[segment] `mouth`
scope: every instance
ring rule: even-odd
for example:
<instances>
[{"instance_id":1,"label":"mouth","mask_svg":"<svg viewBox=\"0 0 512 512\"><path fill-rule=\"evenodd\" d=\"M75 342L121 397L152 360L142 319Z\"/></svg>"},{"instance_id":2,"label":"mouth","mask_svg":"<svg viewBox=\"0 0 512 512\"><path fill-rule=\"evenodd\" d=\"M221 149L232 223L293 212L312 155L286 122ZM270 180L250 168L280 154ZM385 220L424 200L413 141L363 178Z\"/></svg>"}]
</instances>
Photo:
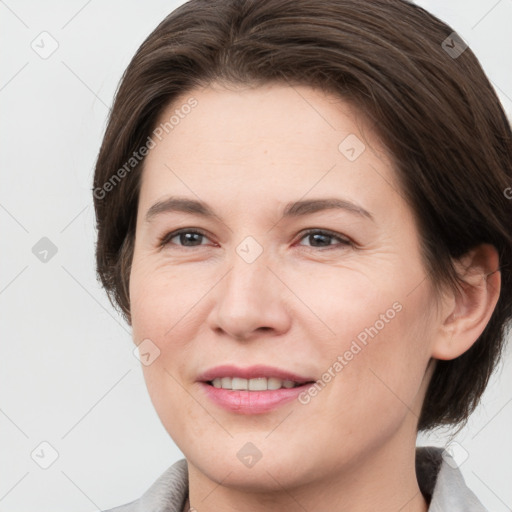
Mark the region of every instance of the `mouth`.
<instances>
[{"instance_id":1,"label":"mouth","mask_svg":"<svg viewBox=\"0 0 512 512\"><path fill-rule=\"evenodd\" d=\"M281 369L259 365L246 368L240 368L230 365L224 365L209 370L201 375L198 381L209 400L226 410L240 414L259 414L271 411L295 399L311 385L316 381L312 378L301 376Z\"/></svg>"},{"instance_id":2,"label":"mouth","mask_svg":"<svg viewBox=\"0 0 512 512\"><path fill-rule=\"evenodd\" d=\"M206 383L218 389L241 391L272 391L282 389L290 389L312 383L315 381L300 382L289 380L285 380L275 377L259 377L247 379L247 378L225 376L223 377L218 377Z\"/></svg>"}]
</instances>

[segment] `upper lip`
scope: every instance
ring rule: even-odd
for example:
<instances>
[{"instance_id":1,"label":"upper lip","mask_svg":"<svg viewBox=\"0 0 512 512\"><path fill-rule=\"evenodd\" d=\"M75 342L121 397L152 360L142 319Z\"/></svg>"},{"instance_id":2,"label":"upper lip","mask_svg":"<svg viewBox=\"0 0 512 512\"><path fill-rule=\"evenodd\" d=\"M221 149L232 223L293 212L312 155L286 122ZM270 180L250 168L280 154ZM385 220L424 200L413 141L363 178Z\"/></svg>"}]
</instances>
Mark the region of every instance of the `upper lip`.
<instances>
[{"instance_id":1,"label":"upper lip","mask_svg":"<svg viewBox=\"0 0 512 512\"><path fill-rule=\"evenodd\" d=\"M281 369L264 365L255 365L243 368L228 364L212 367L199 375L197 380L203 382L208 382L220 377L235 377L249 379L261 377L271 378L272 377L284 380L288 380L299 383L304 383L314 381L315 378L300 375Z\"/></svg>"}]
</instances>

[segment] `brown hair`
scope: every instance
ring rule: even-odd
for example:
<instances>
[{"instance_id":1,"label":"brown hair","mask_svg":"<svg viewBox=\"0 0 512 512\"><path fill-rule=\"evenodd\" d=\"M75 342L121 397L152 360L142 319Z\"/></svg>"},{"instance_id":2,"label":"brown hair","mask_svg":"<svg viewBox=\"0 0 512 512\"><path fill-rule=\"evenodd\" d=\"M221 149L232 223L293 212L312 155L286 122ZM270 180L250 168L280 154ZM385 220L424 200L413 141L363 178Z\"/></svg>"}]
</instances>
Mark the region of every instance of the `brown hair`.
<instances>
[{"instance_id":1,"label":"brown hair","mask_svg":"<svg viewBox=\"0 0 512 512\"><path fill-rule=\"evenodd\" d=\"M451 361L438 361L426 395L418 426L419 430L464 422L476 406L501 355L512 308L512 202L504 191L512 185L512 133L501 104L475 56L446 24L413 3L401 0L191 0L169 14L140 46L120 81L96 165L93 190L98 236L96 254L98 276L113 305L118 306L130 324L129 285L143 157L137 151L145 146L162 112L174 99L196 88L216 83L255 85L273 82L305 85L332 92L355 105L367 117L392 156L403 194L412 208L420 229L424 260L433 283L458 283L452 262L482 242L494 245L499 252L502 287L499 301L482 335L466 353Z\"/></svg>"}]
</instances>

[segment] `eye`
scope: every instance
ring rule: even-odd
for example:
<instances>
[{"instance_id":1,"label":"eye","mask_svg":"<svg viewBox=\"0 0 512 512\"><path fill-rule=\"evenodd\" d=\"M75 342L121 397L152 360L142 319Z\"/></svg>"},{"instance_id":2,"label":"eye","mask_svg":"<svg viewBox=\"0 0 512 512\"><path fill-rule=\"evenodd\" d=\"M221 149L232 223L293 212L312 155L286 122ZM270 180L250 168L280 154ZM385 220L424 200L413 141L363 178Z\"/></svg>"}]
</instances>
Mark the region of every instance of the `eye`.
<instances>
[{"instance_id":1,"label":"eye","mask_svg":"<svg viewBox=\"0 0 512 512\"><path fill-rule=\"evenodd\" d=\"M197 230L186 229L182 229L177 231L165 234L159 241L159 246L163 247L169 244L185 247L197 247L205 244L201 244L201 237L207 238L207 235L201 231ZM179 242L172 242L173 239L177 239Z\"/></svg>"},{"instance_id":2,"label":"eye","mask_svg":"<svg viewBox=\"0 0 512 512\"><path fill-rule=\"evenodd\" d=\"M302 233L300 240L307 238L313 244L305 247L322 248L336 248L340 246L349 246L353 245L350 240L335 233L329 231L317 229L310 229ZM340 243L334 244L329 243L333 240L336 240ZM315 244L321 244L319 245L313 245Z\"/></svg>"},{"instance_id":3,"label":"eye","mask_svg":"<svg viewBox=\"0 0 512 512\"><path fill-rule=\"evenodd\" d=\"M336 248L340 246L349 246L353 245L350 240L338 234L326 230L314 229L310 229L301 233L301 239L308 239L313 244L304 246L309 247L323 249ZM163 247L170 244L180 247L198 247L205 244L201 243L202 239L207 237L206 233L196 229L182 229L164 235L159 242L159 246ZM336 244L332 244L333 239L339 242ZM174 238L177 241L173 242Z\"/></svg>"}]
</instances>

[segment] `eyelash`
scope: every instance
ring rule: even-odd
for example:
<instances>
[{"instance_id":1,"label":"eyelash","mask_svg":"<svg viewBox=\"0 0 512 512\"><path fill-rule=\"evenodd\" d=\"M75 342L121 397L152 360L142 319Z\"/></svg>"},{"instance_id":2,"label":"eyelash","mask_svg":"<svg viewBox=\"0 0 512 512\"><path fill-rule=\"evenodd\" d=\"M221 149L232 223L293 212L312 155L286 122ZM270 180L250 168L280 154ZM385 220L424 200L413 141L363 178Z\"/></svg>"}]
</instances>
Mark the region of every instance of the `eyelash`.
<instances>
[{"instance_id":1,"label":"eyelash","mask_svg":"<svg viewBox=\"0 0 512 512\"><path fill-rule=\"evenodd\" d=\"M354 246L353 242L347 238L328 230L312 228L302 232L299 241L310 235L317 234L326 236L338 240L340 243L336 245L331 245L324 247L300 246L304 248L317 249L322 251L339 248L341 247ZM170 244L170 240L181 234L188 233L197 234L208 238L207 234L201 230L184 228L173 232L167 233L159 239L159 247L162 248ZM191 249L204 246L202 244L195 246L189 247L176 244L171 244L182 249Z\"/></svg>"}]
</instances>

